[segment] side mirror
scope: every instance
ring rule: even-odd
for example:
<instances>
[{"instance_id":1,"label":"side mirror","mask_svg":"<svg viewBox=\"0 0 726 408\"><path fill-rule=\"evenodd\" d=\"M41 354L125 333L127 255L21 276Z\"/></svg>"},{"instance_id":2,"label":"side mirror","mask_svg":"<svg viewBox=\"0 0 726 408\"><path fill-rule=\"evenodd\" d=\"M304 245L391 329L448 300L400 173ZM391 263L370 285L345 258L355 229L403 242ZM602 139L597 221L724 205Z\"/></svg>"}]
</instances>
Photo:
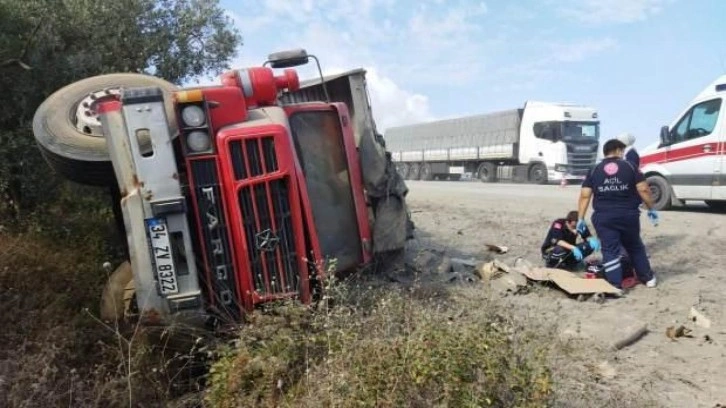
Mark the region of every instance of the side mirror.
<instances>
[{"instance_id":1,"label":"side mirror","mask_svg":"<svg viewBox=\"0 0 726 408\"><path fill-rule=\"evenodd\" d=\"M264 64L265 67L268 63L273 69L289 68L307 64L311 57L316 63L320 79L326 102L330 102L330 99L318 58L312 54L308 54L305 49L296 49L292 50L282 51L268 55L268 59Z\"/></svg>"},{"instance_id":2,"label":"side mirror","mask_svg":"<svg viewBox=\"0 0 726 408\"><path fill-rule=\"evenodd\" d=\"M660 135L661 145L666 145L670 144L670 134L669 127L667 126L663 126L660 131Z\"/></svg>"},{"instance_id":3,"label":"side mirror","mask_svg":"<svg viewBox=\"0 0 726 408\"><path fill-rule=\"evenodd\" d=\"M309 56L305 49L296 49L294 50L290 50L273 53L268 56L268 62L270 63L271 67L277 69L294 67L307 64L309 61Z\"/></svg>"}]
</instances>

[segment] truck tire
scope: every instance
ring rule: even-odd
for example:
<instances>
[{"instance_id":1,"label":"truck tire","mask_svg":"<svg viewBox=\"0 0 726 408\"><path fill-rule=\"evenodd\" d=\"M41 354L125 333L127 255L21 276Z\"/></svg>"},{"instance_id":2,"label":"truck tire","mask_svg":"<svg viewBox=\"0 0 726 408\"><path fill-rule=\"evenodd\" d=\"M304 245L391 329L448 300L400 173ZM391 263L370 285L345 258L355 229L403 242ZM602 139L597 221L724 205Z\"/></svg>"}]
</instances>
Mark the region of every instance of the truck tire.
<instances>
[{"instance_id":1,"label":"truck tire","mask_svg":"<svg viewBox=\"0 0 726 408\"><path fill-rule=\"evenodd\" d=\"M103 289L99 310L101 319L106 322L118 322L124 319L125 311L131 307L130 303L133 295L134 289L133 273L129 261L123 261L109 277Z\"/></svg>"},{"instance_id":2,"label":"truck tire","mask_svg":"<svg viewBox=\"0 0 726 408\"><path fill-rule=\"evenodd\" d=\"M530 167L529 174L529 181L536 184L546 184L548 181L548 172L546 166L542 163L535 163Z\"/></svg>"},{"instance_id":3,"label":"truck tire","mask_svg":"<svg viewBox=\"0 0 726 408\"><path fill-rule=\"evenodd\" d=\"M421 165L418 163L411 163L409 166L409 170L408 174L410 180L419 180L420 176Z\"/></svg>"},{"instance_id":4,"label":"truck tire","mask_svg":"<svg viewBox=\"0 0 726 408\"><path fill-rule=\"evenodd\" d=\"M671 185L661 176L649 176L646 180L650 190L654 205L654 209L659 210L667 210L671 207L672 201L671 199L672 195Z\"/></svg>"},{"instance_id":5,"label":"truck tire","mask_svg":"<svg viewBox=\"0 0 726 408\"><path fill-rule=\"evenodd\" d=\"M402 179L404 179L404 180L408 178L409 168L409 167L407 163L399 162L396 166L398 172Z\"/></svg>"},{"instance_id":6,"label":"truck tire","mask_svg":"<svg viewBox=\"0 0 726 408\"><path fill-rule=\"evenodd\" d=\"M427 163L423 163L421 166L420 175L420 179L422 180L429 181L433 179L432 168L431 164Z\"/></svg>"},{"instance_id":7,"label":"truck tire","mask_svg":"<svg viewBox=\"0 0 726 408\"><path fill-rule=\"evenodd\" d=\"M103 186L115 183L115 177L108 150L95 110L98 102L117 99L120 87L129 87L158 86L165 92L166 112L170 125L172 137L176 137L177 131L174 109L170 93L178 89L175 85L154 76L130 73L118 73L91 77L75 82L56 91L45 100L36 111L33 120L33 132L37 143L43 156L53 170L70 180L85 184ZM151 147L149 138L140 140L142 152L149 151Z\"/></svg>"},{"instance_id":8,"label":"truck tire","mask_svg":"<svg viewBox=\"0 0 726 408\"><path fill-rule=\"evenodd\" d=\"M714 200L706 200L705 202L708 206L710 208L718 212L726 212L726 201Z\"/></svg>"},{"instance_id":9,"label":"truck tire","mask_svg":"<svg viewBox=\"0 0 726 408\"><path fill-rule=\"evenodd\" d=\"M496 165L492 163L483 163L478 166L477 173L479 178L481 182L496 182L496 171L497 173Z\"/></svg>"}]
</instances>

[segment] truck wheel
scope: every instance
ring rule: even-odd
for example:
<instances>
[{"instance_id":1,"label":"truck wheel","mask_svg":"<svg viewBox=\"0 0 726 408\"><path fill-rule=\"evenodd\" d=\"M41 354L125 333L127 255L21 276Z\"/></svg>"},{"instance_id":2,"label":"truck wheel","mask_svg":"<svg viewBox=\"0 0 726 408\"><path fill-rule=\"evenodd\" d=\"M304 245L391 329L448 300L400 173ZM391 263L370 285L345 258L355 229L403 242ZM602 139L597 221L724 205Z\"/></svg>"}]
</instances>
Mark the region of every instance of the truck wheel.
<instances>
[{"instance_id":1,"label":"truck wheel","mask_svg":"<svg viewBox=\"0 0 726 408\"><path fill-rule=\"evenodd\" d=\"M529 181L538 184L546 184L548 180L548 174L546 166L542 163L537 163L532 165L529 172Z\"/></svg>"},{"instance_id":2,"label":"truck wheel","mask_svg":"<svg viewBox=\"0 0 726 408\"><path fill-rule=\"evenodd\" d=\"M421 167L419 163L411 163L409 166L409 170L408 174L410 180L419 180L421 171Z\"/></svg>"},{"instance_id":3,"label":"truck wheel","mask_svg":"<svg viewBox=\"0 0 726 408\"><path fill-rule=\"evenodd\" d=\"M725 212L726 210L726 201L712 200L706 200L705 202L708 206L710 208L716 211L721 212Z\"/></svg>"},{"instance_id":4,"label":"truck wheel","mask_svg":"<svg viewBox=\"0 0 726 408\"><path fill-rule=\"evenodd\" d=\"M102 292L100 308L100 316L103 321L110 322L122 321L125 316L125 311L129 309L131 300L135 289L134 284L131 266L129 262L125 261L117 267L115 271L110 276Z\"/></svg>"},{"instance_id":5,"label":"truck wheel","mask_svg":"<svg viewBox=\"0 0 726 408\"><path fill-rule=\"evenodd\" d=\"M106 143L96 111L99 102L118 99L122 87L158 86L165 92L166 104L166 113L169 120L172 137L176 137L177 131L174 109L170 93L176 90L176 86L160 78L140 74L124 73L101 75L84 79L61 88L48 97L36 111L33 120L33 132L42 154L52 169L68 179L85 184L102 186L115 183L115 177ZM142 153L151 149L150 139L140 139Z\"/></svg>"},{"instance_id":6,"label":"truck wheel","mask_svg":"<svg viewBox=\"0 0 726 408\"><path fill-rule=\"evenodd\" d=\"M492 163L481 163L477 171L480 181L485 182L496 182L496 166Z\"/></svg>"},{"instance_id":7,"label":"truck wheel","mask_svg":"<svg viewBox=\"0 0 726 408\"><path fill-rule=\"evenodd\" d=\"M409 171L409 168L407 163L398 162L396 165L397 170L402 179L407 179Z\"/></svg>"},{"instance_id":8,"label":"truck wheel","mask_svg":"<svg viewBox=\"0 0 726 408\"><path fill-rule=\"evenodd\" d=\"M422 180L426 180L427 181L432 180L433 176L432 172L432 168L430 164L428 163L423 163L421 166L420 174L421 173L420 179Z\"/></svg>"},{"instance_id":9,"label":"truck wheel","mask_svg":"<svg viewBox=\"0 0 726 408\"><path fill-rule=\"evenodd\" d=\"M646 179L654 204L654 209L659 210L668 210L671 206L671 188L667 181L662 176L651 176Z\"/></svg>"}]
</instances>

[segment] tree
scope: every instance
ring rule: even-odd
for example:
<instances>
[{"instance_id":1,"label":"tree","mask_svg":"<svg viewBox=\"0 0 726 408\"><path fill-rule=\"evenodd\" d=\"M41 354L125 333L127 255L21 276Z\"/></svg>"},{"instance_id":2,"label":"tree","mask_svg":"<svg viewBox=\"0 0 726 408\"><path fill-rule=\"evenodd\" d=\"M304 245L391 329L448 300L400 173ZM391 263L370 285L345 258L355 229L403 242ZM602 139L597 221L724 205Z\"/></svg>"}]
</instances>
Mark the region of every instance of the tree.
<instances>
[{"instance_id":1,"label":"tree","mask_svg":"<svg viewBox=\"0 0 726 408\"><path fill-rule=\"evenodd\" d=\"M66 84L90 76L114 72L138 72L152 74L178 84L190 78L208 73L216 74L229 67L229 63L242 39L216 0L0 0L0 92L3 96L0 108L0 220L9 214L34 208L36 204L53 198L57 185L64 182L54 176L42 159L33 139L31 124L35 110L48 95Z\"/></svg>"}]
</instances>

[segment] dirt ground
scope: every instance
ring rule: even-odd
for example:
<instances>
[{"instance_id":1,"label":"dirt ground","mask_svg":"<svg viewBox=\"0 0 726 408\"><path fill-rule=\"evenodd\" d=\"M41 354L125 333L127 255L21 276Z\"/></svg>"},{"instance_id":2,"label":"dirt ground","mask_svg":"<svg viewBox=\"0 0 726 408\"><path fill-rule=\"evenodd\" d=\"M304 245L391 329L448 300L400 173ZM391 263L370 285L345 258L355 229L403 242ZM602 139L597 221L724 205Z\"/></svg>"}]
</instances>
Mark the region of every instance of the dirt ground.
<instances>
[{"instance_id":1,"label":"dirt ground","mask_svg":"<svg viewBox=\"0 0 726 408\"><path fill-rule=\"evenodd\" d=\"M555 289L540 290L505 298L516 312L547 322L564 338L574 338L592 345L593 353L607 365L609 373L597 386L622 391L667 407L709 407L726 406L726 390L724 376L726 372L726 281L724 270L726 253L723 249L726 229L720 228L726 215L708 211L704 205L697 203L691 207L661 213L660 226L650 226L644 214L641 221L642 233L658 281L658 288L650 289L640 285L628 291L623 298L608 299L602 304L570 298ZM496 258L511 265L520 257L540 266L539 248L551 221L576 208L579 187L490 184L462 182L408 182L410 190L408 200L417 229L417 238L410 246L421 249L431 248L445 250L449 256L487 258L484 243L506 245L511 251ZM616 352L607 347L637 325L647 325L649 332L637 342ZM673 340L666 335L667 328L682 326L692 330L690 336ZM710 320L710 325L693 321L689 316L693 306Z\"/></svg>"}]
</instances>

